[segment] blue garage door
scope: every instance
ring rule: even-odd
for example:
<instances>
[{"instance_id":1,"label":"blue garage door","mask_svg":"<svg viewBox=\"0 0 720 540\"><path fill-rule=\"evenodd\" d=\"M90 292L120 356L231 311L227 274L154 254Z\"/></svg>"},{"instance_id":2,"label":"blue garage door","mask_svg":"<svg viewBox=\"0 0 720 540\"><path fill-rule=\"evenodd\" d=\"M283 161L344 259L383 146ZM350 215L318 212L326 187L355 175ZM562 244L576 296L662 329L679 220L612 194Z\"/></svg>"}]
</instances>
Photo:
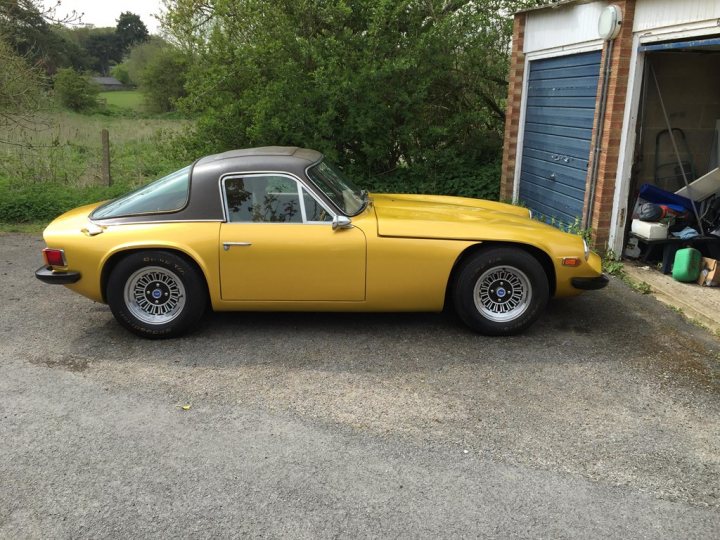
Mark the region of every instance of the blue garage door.
<instances>
[{"instance_id":1,"label":"blue garage door","mask_svg":"<svg viewBox=\"0 0 720 540\"><path fill-rule=\"evenodd\" d=\"M599 75L601 52L597 51L530 62L519 194L519 200L549 222L571 224L578 218L582 216L594 113Z\"/></svg>"}]
</instances>

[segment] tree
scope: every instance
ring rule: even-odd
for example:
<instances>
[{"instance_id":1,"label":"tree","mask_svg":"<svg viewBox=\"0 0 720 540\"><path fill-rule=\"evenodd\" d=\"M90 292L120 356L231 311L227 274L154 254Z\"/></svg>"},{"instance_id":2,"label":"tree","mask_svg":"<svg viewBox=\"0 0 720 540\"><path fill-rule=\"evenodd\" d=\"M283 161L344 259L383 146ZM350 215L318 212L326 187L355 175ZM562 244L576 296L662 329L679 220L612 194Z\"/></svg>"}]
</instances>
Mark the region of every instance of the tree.
<instances>
[{"instance_id":1,"label":"tree","mask_svg":"<svg viewBox=\"0 0 720 540\"><path fill-rule=\"evenodd\" d=\"M63 68L58 71L54 79L54 87L56 96L61 104L70 109L76 111L84 111L92 108L96 106L99 89L98 85L91 81L88 76L78 73L71 68Z\"/></svg>"},{"instance_id":2,"label":"tree","mask_svg":"<svg viewBox=\"0 0 720 540\"><path fill-rule=\"evenodd\" d=\"M148 64L164 50L171 46L170 44L158 36L150 36L148 40L132 47L121 65L127 71L129 79L132 83L139 84L141 79L141 74L146 68Z\"/></svg>"},{"instance_id":3,"label":"tree","mask_svg":"<svg viewBox=\"0 0 720 540\"><path fill-rule=\"evenodd\" d=\"M177 100L185 96L185 85L188 68L188 61L186 56L180 51L174 48L167 48L162 50L150 60L140 75L140 89L143 93L149 109L155 112L167 112L175 109Z\"/></svg>"},{"instance_id":4,"label":"tree","mask_svg":"<svg viewBox=\"0 0 720 540\"><path fill-rule=\"evenodd\" d=\"M119 38L113 29L109 28L107 29L92 29L83 44L84 48L92 58L91 66L93 70L98 72L103 75L108 75L111 63L116 63L122 61L123 51L123 47Z\"/></svg>"},{"instance_id":5,"label":"tree","mask_svg":"<svg viewBox=\"0 0 720 540\"><path fill-rule=\"evenodd\" d=\"M58 67L71 67L77 71L82 72L91 70L96 60L90 55L85 47L85 42L90 35L97 29L86 27L53 26L53 31L60 35L66 44L66 52L63 60L59 63Z\"/></svg>"},{"instance_id":6,"label":"tree","mask_svg":"<svg viewBox=\"0 0 720 540\"><path fill-rule=\"evenodd\" d=\"M131 82L128 71L126 66L123 62L123 64L119 64L113 67L110 71L111 76L113 77L123 84L127 85L132 83Z\"/></svg>"},{"instance_id":7,"label":"tree","mask_svg":"<svg viewBox=\"0 0 720 540\"><path fill-rule=\"evenodd\" d=\"M149 34L147 28L138 15L130 12L123 12L117 20L116 33L125 52L134 45L147 41Z\"/></svg>"},{"instance_id":8,"label":"tree","mask_svg":"<svg viewBox=\"0 0 720 540\"><path fill-rule=\"evenodd\" d=\"M70 65L77 65L81 63L82 53L75 44L68 40L61 24L76 21L79 17L73 12L67 17L60 19L56 16L54 7L44 8L40 2L33 0L0 0L0 33L17 54L29 60L35 65L42 66L48 75L54 73L58 67Z\"/></svg>"},{"instance_id":9,"label":"tree","mask_svg":"<svg viewBox=\"0 0 720 540\"><path fill-rule=\"evenodd\" d=\"M402 0L340 0L321 2L311 0L166 0L166 14L163 23L170 36L195 57L187 84L188 96L180 101L185 110L201 115L194 134L186 142L194 154L231 148L268 144L302 145L317 148L346 167L371 187L399 179L418 190L423 189L481 195L473 186L488 182L478 171L487 164L496 163L500 155L504 119L503 106L507 91L506 78L512 22L507 14L531 2L507 0L427 0L419 3Z\"/></svg>"},{"instance_id":10,"label":"tree","mask_svg":"<svg viewBox=\"0 0 720 540\"><path fill-rule=\"evenodd\" d=\"M7 42L0 38L0 86L0 143L7 142L2 135L10 130L29 127L33 122L33 116L42 101L42 79L38 70L32 68L24 57L19 56Z\"/></svg>"}]
</instances>

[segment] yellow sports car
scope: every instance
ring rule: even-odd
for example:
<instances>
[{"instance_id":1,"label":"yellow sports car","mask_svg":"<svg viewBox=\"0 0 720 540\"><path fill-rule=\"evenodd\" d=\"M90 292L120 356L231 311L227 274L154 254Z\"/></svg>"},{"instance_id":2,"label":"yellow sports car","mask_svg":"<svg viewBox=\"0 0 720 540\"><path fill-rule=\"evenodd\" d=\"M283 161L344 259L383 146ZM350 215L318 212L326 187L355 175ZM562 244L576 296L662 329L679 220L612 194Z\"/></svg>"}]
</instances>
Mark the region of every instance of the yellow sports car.
<instances>
[{"instance_id":1,"label":"yellow sports car","mask_svg":"<svg viewBox=\"0 0 720 540\"><path fill-rule=\"evenodd\" d=\"M599 258L582 239L532 219L530 210L502 203L447 196L371 194L359 189L317 151L290 147L267 147L226 152L202 158L189 166L115 200L77 208L55 219L45 230L44 264L35 274L43 282L61 284L95 301L108 304L118 322L134 333L148 338L174 337L192 328L210 305L216 311L437 311L451 305L468 327L487 335L506 335L524 330L540 316L550 296L569 296L608 285Z\"/></svg>"}]
</instances>

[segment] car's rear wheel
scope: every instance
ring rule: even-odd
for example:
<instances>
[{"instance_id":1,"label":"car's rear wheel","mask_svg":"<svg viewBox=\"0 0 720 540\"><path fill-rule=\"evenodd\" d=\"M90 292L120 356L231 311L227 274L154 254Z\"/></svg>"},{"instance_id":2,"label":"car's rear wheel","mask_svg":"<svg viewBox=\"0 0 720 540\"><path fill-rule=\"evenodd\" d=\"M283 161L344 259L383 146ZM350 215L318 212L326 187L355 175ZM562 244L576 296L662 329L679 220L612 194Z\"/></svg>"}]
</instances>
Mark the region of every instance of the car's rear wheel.
<instances>
[{"instance_id":1,"label":"car's rear wheel","mask_svg":"<svg viewBox=\"0 0 720 540\"><path fill-rule=\"evenodd\" d=\"M485 335L508 335L518 333L530 326L539 317L546 305L549 297L549 287L547 275L538 260L529 253L519 248L498 247L479 251L464 262L457 275L453 289L454 306L460 319L471 328Z\"/></svg>"},{"instance_id":2,"label":"car's rear wheel","mask_svg":"<svg viewBox=\"0 0 720 540\"><path fill-rule=\"evenodd\" d=\"M138 335L149 338L165 338L178 336L186 332L199 321L205 310L207 303L207 295L202 274L189 260L170 252L156 250L132 253L125 257L115 266L108 280L107 299L113 314L118 322L126 328Z\"/></svg>"}]
</instances>

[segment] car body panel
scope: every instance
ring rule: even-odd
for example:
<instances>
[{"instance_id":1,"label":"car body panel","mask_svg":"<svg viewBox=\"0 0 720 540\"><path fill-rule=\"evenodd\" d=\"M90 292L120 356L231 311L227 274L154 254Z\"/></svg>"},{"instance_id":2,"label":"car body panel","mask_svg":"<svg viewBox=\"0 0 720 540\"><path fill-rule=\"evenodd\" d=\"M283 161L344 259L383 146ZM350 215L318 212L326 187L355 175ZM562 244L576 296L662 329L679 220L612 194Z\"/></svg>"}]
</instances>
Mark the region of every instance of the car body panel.
<instances>
[{"instance_id":1,"label":"car body panel","mask_svg":"<svg viewBox=\"0 0 720 540\"><path fill-rule=\"evenodd\" d=\"M220 230L219 260L222 301L364 301L366 278L366 243L365 236L360 228L334 231L329 223L306 224L302 223L223 223Z\"/></svg>"},{"instance_id":2,"label":"car body panel","mask_svg":"<svg viewBox=\"0 0 720 540\"><path fill-rule=\"evenodd\" d=\"M443 196L403 195L373 195L374 204L378 217L378 233L385 237L436 239L455 241L475 241L513 244L535 248L548 255L555 269L556 283L555 296L572 296L581 292L571 285L571 277L593 277L601 273L601 259L592 252L587 261L581 256L580 266L572 267L562 266L563 259L578 256L584 249L582 238L529 218L529 210L503 203Z\"/></svg>"}]
</instances>

